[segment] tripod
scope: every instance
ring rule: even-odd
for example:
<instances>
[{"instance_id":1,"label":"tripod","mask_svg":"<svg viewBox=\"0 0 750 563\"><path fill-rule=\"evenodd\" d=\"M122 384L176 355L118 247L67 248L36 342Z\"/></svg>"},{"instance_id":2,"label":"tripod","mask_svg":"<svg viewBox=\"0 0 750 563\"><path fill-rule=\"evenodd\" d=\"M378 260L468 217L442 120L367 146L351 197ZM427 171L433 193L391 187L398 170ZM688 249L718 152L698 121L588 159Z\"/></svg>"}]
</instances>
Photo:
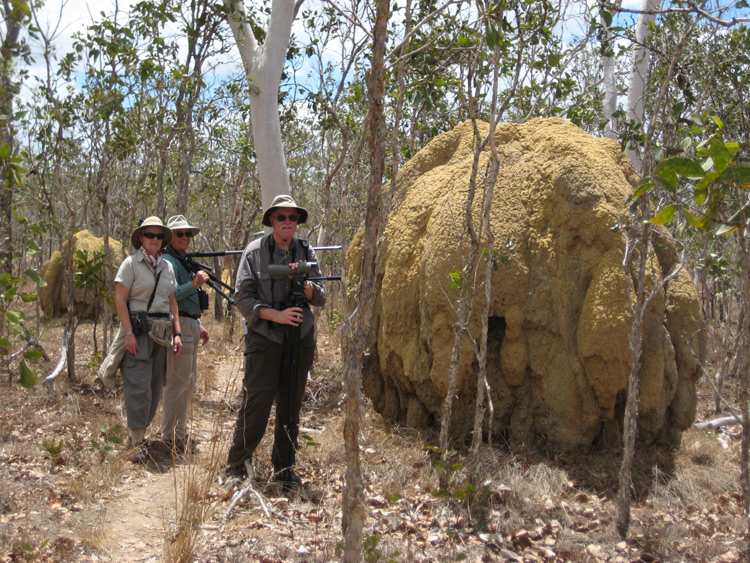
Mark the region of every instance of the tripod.
<instances>
[{"instance_id":1,"label":"tripod","mask_svg":"<svg viewBox=\"0 0 750 563\"><path fill-rule=\"evenodd\" d=\"M301 325L295 326L287 325L287 336L288 341L283 360L281 372L287 383L286 404L286 410L287 416L283 422L283 433L285 438L278 444L274 444L277 451L279 465L282 469L277 473L277 479L285 483L290 483L292 479L292 468L294 464L299 428L298 418L295 414L295 403L297 391L297 374L299 367L299 348L301 329ZM289 307L301 307L306 306L307 301L303 293L305 278L301 276L295 276L292 281L292 288Z\"/></svg>"}]
</instances>

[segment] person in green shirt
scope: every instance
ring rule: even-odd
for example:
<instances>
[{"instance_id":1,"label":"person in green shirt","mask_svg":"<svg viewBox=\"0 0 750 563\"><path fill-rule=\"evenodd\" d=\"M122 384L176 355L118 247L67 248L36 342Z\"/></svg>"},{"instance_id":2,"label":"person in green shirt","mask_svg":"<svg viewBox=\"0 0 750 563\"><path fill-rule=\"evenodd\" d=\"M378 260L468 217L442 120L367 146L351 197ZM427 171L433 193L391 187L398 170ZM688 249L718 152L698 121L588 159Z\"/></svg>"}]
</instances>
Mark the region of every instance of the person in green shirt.
<instances>
[{"instance_id":1,"label":"person in green shirt","mask_svg":"<svg viewBox=\"0 0 750 563\"><path fill-rule=\"evenodd\" d=\"M162 438L179 453L191 452L195 450L196 441L190 438L188 432L189 410L197 378L197 358L199 341L206 345L210 336L200 321L202 311L199 296L203 286L209 279L207 272L200 270L194 273L187 270L180 258L185 256L192 240L200 231L199 227L192 226L183 215L175 215L168 219L167 226L173 233L171 244L165 249L164 258L172 264L175 274L177 286L175 292L183 334L181 355L175 358L164 389L161 432Z\"/></svg>"}]
</instances>

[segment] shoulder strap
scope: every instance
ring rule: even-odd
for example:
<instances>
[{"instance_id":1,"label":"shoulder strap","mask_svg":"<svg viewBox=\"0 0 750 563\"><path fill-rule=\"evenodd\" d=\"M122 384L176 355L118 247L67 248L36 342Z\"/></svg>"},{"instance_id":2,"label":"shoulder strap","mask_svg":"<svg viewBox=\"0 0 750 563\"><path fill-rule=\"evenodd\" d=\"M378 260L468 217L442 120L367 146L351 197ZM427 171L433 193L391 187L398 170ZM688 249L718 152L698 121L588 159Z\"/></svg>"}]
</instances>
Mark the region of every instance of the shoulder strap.
<instances>
[{"instance_id":1,"label":"shoulder strap","mask_svg":"<svg viewBox=\"0 0 750 563\"><path fill-rule=\"evenodd\" d=\"M161 274L163 270L161 270L157 273L154 287L148 302L146 312L148 312L149 311L154 299L156 290L158 285Z\"/></svg>"},{"instance_id":2,"label":"shoulder strap","mask_svg":"<svg viewBox=\"0 0 750 563\"><path fill-rule=\"evenodd\" d=\"M299 238L299 241L303 247L305 254L305 259L306 261L310 261L310 246L308 240Z\"/></svg>"}]
</instances>

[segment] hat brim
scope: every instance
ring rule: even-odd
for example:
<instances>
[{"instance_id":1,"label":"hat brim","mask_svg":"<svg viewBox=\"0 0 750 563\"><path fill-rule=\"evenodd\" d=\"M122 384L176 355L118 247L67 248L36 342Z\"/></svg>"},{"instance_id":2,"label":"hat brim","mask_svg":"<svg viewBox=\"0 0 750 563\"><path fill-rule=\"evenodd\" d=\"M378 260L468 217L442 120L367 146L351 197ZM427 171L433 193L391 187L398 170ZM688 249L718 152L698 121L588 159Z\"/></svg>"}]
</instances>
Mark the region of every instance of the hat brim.
<instances>
[{"instance_id":1,"label":"hat brim","mask_svg":"<svg viewBox=\"0 0 750 563\"><path fill-rule=\"evenodd\" d=\"M197 236L200 233L201 229L197 227L184 227L175 226L171 227L172 232L177 231L190 231L193 237Z\"/></svg>"},{"instance_id":2,"label":"hat brim","mask_svg":"<svg viewBox=\"0 0 750 563\"><path fill-rule=\"evenodd\" d=\"M173 237L172 231L168 227L157 225L142 225L134 230L131 236L131 242L136 250L141 248L141 235L144 230L149 227L158 227L164 234L164 239L162 240L161 249L163 249L170 244Z\"/></svg>"}]
</instances>

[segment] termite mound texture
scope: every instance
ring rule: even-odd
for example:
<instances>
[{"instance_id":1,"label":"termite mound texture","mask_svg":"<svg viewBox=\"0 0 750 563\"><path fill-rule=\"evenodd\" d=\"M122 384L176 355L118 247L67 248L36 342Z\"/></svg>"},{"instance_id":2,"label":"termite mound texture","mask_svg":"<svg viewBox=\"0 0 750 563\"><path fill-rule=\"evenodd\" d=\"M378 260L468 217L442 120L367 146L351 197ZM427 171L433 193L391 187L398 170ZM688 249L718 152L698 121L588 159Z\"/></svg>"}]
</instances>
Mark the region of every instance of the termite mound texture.
<instances>
[{"instance_id":1,"label":"termite mound texture","mask_svg":"<svg viewBox=\"0 0 750 563\"><path fill-rule=\"evenodd\" d=\"M490 223L498 252L492 272L488 324L487 377L494 409L491 432L511 444L540 443L565 451L619 446L627 385L632 363L629 339L632 323L622 262L626 246L623 230L613 229L627 213L627 201L639 178L616 142L593 137L564 119L554 118L497 126L495 138L500 164L491 204ZM451 289L451 282L472 283L474 268L463 273L469 250L465 211L471 176L475 141L470 121L432 140L400 170L389 216L376 281L377 293L363 370L363 388L379 413L396 423L414 427L439 424L449 382L461 290ZM694 422L702 319L697 293L685 270L654 299L645 317L638 435L641 442L679 446L681 431ZM471 338L465 337L460 351L451 430L454 437L469 437L473 424L478 370ZM648 284L662 277L677 263L677 254L666 239L661 241L648 269ZM348 252L348 297L355 306L363 248L362 228ZM480 153L473 217L479 230L482 219L481 207L491 156L489 145ZM484 289L480 286L474 299L467 334L479 342ZM480 235L479 251L488 246L486 233ZM488 124L479 124L480 138L489 132Z\"/></svg>"},{"instance_id":2,"label":"termite mound texture","mask_svg":"<svg viewBox=\"0 0 750 563\"><path fill-rule=\"evenodd\" d=\"M73 252L71 256L72 263L69 267L70 279L74 279L75 272L80 270L90 281L97 277L100 283L94 283L87 289L76 287L75 298L76 315L80 318L91 318L95 310L95 300L99 299L99 312L104 311L101 302L104 290L111 287L107 279L108 272L104 266L104 239L96 236L86 229L73 234ZM50 259L43 264L41 274L47 285L39 290L40 305L45 315L52 316L67 311L67 287L63 267L63 256L70 244L66 241L61 250L54 251ZM116 268L126 255L120 242L110 237L109 241L110 255L110 264ZM77 267L75 262L77 250L84 254L78 256L79 266ZM110 278L114 275L110 270ZM97 262L101 266L96 268Z\"/></svg>"}]
</instances>

